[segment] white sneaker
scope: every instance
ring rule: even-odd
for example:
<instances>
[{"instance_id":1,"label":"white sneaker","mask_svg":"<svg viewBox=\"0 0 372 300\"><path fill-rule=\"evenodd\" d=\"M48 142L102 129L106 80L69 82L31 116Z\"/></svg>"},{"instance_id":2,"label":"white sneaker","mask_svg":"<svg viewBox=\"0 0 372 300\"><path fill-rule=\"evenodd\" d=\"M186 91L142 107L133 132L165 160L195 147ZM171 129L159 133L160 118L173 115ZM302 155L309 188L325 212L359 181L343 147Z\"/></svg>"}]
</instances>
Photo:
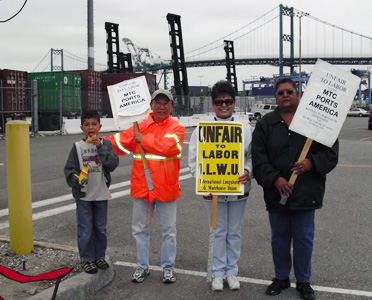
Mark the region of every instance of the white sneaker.
<instances>
[{"instance_id":1,"label":"white sneaker","mask_svg":"<svg viewBox=\"0 0 372 300\"><path fill-rule=\"evenodd\" d=\"M212 290L217 291L223 291L223 277L221 276L214 276L212 280Z\"/></svg>"},{"instance_id":2,"label":"white sneaker","mask_svg":"<svg viewBox=\"0 0 372 300\"><path fill-rule=\"evenodd\" d=\"M227 275L226 280L227 278L227 282L229 286L230 291L231 290L239 290L240 288L240 283L235 275Z\"/></svg>"}]
</instances>

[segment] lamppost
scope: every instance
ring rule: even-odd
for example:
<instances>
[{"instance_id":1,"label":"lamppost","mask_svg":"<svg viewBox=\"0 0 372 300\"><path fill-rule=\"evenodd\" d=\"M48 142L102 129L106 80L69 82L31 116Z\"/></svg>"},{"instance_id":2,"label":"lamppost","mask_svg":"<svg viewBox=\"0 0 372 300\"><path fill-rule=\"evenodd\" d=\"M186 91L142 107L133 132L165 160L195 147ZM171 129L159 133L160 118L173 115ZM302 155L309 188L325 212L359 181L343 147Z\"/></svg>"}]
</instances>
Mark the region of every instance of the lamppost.
<instances>
[{"instance_id":1,"label":"lamppost","mask_svg":"<svg viewBox=\"0 0 372 300\"><path fill-rule=\"evenodd\" d=\"M299 97L301 100L302 86L302 76L301 65L302 61L301 50L301 43L302 45L301 38L301 18L304 16L308 16L309 14L310 13L300 11L296 11L295 17L296 15L299 19Z\"/></svg>"},{"instance_id":2,"label":"lamppost","mask_svg":"<svg viewBox=\"0 0 372 300\"><path fill-rule=\"evenodd\" d=\"M372 102L371 99L371 67L369 66L367 66L368 74L368 102L370 106Z\"/></svg>"}]
</instances>

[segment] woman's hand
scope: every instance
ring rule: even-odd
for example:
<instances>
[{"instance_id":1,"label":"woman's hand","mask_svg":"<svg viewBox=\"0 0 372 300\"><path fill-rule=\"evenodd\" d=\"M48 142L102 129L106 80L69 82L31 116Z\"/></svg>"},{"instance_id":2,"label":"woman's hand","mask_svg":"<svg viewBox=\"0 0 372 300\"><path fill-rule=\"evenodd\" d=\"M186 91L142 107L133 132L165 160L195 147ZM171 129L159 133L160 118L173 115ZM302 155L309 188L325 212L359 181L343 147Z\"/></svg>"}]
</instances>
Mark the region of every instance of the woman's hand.
<instances>
[{"instance_id":1,"label":"woman's hand","mask_svg":"<svg viewBox=\"0 0 372 300\"><path fill-rule=\"evenodd\" d=\"M275 185L279 192L282 198L283 195L287 195L287 196L291 195L294 188L293 185L288 182L285 178L281 177L279 177L275 183Z\"/></svg>"},{"instance_id":2,"label":"woman's hand","mask_svg":"<svg viewBox=\"0 0 372 300\"><path fill-rule=\"evenodd\" d=\"M311 170L312 167L311 160L307 158L300 162L296 162L291 170L297 175L304 173Z\"/></svg>"}]
</instances>

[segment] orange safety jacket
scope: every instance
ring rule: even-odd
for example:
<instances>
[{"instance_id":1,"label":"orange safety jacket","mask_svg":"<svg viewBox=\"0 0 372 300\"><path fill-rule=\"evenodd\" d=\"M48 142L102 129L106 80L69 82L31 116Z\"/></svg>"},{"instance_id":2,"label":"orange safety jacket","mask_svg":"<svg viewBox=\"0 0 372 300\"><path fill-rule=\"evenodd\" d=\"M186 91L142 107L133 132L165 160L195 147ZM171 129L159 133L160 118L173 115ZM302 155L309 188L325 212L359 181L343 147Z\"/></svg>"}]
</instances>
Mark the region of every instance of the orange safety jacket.
<instances>
[{"instance_id":1,"label":"orange safety jacket","mask_svg":"<svg viewBox=\"0 0 372 300\"><path fill-rule=\"evenodd\" d=\"M138 124L140 132L144 135L141 141L141 145L144 150L148 165L154 189L153 191L149 191L146 182L144 170L138 145L134 138L134 127L107 137L102 137L110 140L117 155L125 155L133 153L133 163L131 177L131 196L135 198L141 198L151 202L155 200L162 201L173 201L177 199L181 196L181 190L179 184L179 179L180 163L185 134L185 128L170 116L160 123L156 123L153 119L153 113L150 113L147 119Z\"/></svg>"}]
</instances>

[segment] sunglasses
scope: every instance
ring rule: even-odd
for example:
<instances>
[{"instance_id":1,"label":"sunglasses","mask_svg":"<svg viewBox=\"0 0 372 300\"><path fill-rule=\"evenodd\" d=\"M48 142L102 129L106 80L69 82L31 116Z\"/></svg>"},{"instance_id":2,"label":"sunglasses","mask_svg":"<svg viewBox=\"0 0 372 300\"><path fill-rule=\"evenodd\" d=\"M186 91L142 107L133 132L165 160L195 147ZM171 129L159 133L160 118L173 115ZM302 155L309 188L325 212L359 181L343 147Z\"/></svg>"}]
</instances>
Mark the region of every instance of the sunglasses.
<instances>
[{"instance_id":1,"label":"sunglasses","mask_svg":"<svg viewBox=\"0 0 372 300\"><path fill-rule=\"evenodd\" d=\"M230 105L234 104L234 100L232 99L228 99L224 100L220 99L215 99L214 101L214 105L218 106L222 106L224 104L227 106L232 106Z\"/></svg>"},{"instance_id":2,"label":"sunglasses","mask_svg":"<svg viewBox=\"0 0 372 300\"><path fill-rule=\"evenodd\" d=\"M294 89L288 89L284 90L281 90L277 92L276 91L276 95L282 96L286 93L285 92L289 95L292 95L295 91Z\"/></svg>"}]
</instances>

